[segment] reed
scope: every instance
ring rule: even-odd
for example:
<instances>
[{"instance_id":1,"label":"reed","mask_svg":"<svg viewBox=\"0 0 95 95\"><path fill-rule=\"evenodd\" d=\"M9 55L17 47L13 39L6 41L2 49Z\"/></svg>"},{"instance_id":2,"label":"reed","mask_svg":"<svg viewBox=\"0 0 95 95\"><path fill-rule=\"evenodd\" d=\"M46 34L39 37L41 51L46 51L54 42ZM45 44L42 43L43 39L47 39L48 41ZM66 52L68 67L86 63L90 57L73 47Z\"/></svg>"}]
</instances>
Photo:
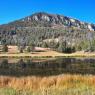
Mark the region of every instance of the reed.
<instances>
[{"instance_id":1,"label":"reed","mask_svg":"<svg viewBox=\"0 0 95 95\"><path fill-rule=\"evenodd\" d=\"M12 88L19 90L31 90L29 91L33 90L33 91L41 89L54 88L61 88L65 90L66 89L76 88L81 87L85 87L83 86L94 88L95 86L95 76L89 75L60 75L58 76L44 77L40 77L36 76L38 77L33 76L25 77L12 77L0 76L0 87L3 88L7 87Z\"/></svg>"}]
</instances>

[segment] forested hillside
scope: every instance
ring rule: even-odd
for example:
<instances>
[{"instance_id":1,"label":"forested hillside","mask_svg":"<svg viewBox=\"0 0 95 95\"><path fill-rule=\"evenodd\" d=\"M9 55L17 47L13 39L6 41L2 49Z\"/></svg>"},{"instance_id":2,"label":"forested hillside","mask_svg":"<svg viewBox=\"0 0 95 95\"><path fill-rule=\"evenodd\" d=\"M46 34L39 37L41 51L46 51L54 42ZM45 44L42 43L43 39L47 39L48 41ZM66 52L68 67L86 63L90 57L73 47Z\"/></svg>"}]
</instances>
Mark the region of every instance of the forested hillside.
<instances>
[{"instance_id":1,"label":"forested hillside","mask_svg":"<svg viewBox=\"0 0 95 95\"><path fill-rule=\"evenodd\" d=\"M62 52L72 52L84 50L85 51L95 51L95 25L93 24L85 23L75 19L70 18L65 16L57 15L53 15L45 13L37 13L30 16L29 16L25 18L12 22L8 24L2 25L0 27L0 44L3 45L5 44L10 45L24 46L28 46L32 44L33 45L43 47L47 47L52 49L55 50Z\"/></svg>"}]
</instances>

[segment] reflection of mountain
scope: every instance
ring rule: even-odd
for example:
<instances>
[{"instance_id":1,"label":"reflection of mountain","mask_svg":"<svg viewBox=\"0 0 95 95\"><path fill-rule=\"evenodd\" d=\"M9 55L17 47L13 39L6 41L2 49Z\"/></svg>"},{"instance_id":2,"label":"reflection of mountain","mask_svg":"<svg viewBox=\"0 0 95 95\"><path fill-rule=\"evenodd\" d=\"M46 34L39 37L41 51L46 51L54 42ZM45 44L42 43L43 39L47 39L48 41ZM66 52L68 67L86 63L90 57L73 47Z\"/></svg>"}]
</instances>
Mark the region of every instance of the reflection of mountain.
<instances>
[{"instance_id":1,"label":"reflection of mountain","mask_svg":"<svg viewBox=\"0 0 95 95\"><path fill-rule=\"evenodd\" d=\"M95 74L95 64L94 66L95 59L81 59L69 58L65 58L63 59L59 59L43 62L33 62L29 60L25 61L22 60L22 59L17 62L17 63L10 64L9 65L8 60L3 60L1 64L0 62L0 75L16 76L29 76L33 75L38 76L46 76L57 75L66 73L70 73L74 74L72 73L78 74L76 73L85 74Z\"/></svg>"}]
</instances>

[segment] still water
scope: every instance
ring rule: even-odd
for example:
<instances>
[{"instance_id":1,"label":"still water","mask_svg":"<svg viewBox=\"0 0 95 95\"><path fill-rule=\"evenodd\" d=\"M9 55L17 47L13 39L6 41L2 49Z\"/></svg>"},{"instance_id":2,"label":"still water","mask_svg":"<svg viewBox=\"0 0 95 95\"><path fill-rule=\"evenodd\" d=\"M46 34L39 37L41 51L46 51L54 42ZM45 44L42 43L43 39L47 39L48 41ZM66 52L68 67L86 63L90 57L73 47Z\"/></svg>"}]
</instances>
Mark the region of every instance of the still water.
<instances>
[{"instance_id":1,"label":"still water","mask_svg":"<svg viewBox=\"0 0 95 95\"><path fill-rule=\"evenodd\" d=\"M25 76L33 76L31 75L38 76L50 76L54 75L67 74L93 74L94 76L95 72L95 58L57 58L59 59L47 60L40 60L24 59L0 59L0 75L7 76L16 76L20 77Z\"/></svg>"}]
</instances>

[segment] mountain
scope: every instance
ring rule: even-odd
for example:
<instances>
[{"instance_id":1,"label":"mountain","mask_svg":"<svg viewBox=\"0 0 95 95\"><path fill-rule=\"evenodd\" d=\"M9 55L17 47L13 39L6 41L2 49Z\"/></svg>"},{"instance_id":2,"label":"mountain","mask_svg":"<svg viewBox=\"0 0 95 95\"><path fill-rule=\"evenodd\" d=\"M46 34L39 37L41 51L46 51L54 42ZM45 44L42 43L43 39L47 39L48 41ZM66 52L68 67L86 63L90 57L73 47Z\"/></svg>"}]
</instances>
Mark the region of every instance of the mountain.
<instances>
[{"instance_id":1,"label":"mountain","mask_svg":"<svg viewBox=\"0 0 95 95\"><path fill-rule=\"evenodd\" d=\"M36 13L30 16L28 16L19 20L14 21L7 24L1 25L0 26L0 44L6 44L10 45L25 46L30 45L32 43L36 46L44 47L48 47L51 48L55 50L59 50L59 51L63 52L65 46L67 48L66 51L71 50L75 51L73 50L75 49L76 51L83 50L88 50L95 51L95 25L93 24L83 22L76 19L75 19L65 16L54 14L50 14L42 12L38 12L40 13Z\"/></svg>"},{"instance_id":2,"label":"mountain","mask_svg":"<svg viewBox=\"0 0 95 95\"><path fill-rule=\"evenodd\" d=\"M40 27L38 26L43 27L64 27L62 28L67 27L75 27L79 29L87 29L91 31L95 31L95 25L93 24L82 22L76 19L75 19L65 16L54 14L50 14L43 12L38 12L40 13L36 13L30 16L28 16L24 18L10 23L6 25L1 25L0 28L5 27L3 28L8 27Z\"/></svg>"},{"instance_id":3,"label":"mountain","mask_svg":"<svg viewBox=\"0 0 95 95\"><path fill-rule=\"evenodd\" d=\"M84 29L88 29L92 31L95 30L95 25L93 24L91 24L83 22L80 21L66 16L58 15L50 14L42 12L38 13L36 13L31 16L27 17L21 20L25 22L26 20L26 22L30 22L34 21L39 22L43 24L48 26L52 26L52 27L57 25L61 25L70 27L74 26L75 27Z\"/></svg>"}]
</instances>

